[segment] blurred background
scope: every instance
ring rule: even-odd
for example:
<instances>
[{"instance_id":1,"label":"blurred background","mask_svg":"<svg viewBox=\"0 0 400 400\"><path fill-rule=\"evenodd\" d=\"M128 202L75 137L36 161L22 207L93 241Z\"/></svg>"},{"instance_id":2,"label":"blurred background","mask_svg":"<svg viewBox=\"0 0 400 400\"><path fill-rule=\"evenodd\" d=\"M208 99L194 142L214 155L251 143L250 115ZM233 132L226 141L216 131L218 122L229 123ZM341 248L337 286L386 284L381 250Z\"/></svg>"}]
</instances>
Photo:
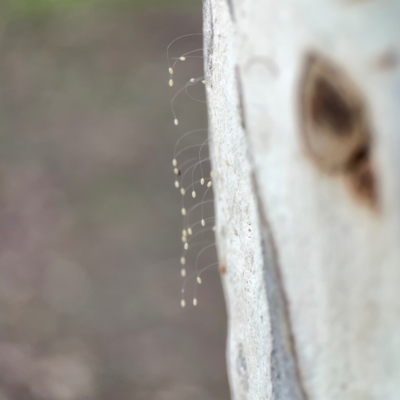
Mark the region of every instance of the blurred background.
<instances>
[{"instance_id":1,"label":"blurred background","mask_svg":"<svg viewBox=\"0 0 400 400\"><path fill-rule=\"evenodd\" d=\"M205 104L183 101L177 103L181 124L175 128L169 103L175 90L169 89L166 47L170 41L181 35L202 32L201 0L3 0L0 4L0 362L0 400L168 400L229 399L225 362L226 317L219 275L215 269L204 275L198 294L199 306L180 308L181 283L179 258L181 254L181 196L173 185L172 160L175 142L186 130L207 127ZM181 70L182 83L188 76L201 75L202 59L190 59ZM175 54L201 47L201 36L176 44ZM211 256L205 263L215 262L215 256Z\"/></svg>"}]
</instances>

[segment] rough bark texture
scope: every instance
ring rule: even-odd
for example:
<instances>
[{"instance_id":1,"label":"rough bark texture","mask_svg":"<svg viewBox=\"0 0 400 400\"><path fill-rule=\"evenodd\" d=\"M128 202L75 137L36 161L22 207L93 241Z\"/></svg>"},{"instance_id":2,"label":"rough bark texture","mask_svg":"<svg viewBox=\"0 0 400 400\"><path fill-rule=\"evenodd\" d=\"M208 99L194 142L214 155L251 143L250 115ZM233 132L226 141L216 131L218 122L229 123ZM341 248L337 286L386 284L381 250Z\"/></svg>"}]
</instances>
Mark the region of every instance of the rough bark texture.
<instances>
[{"instance_id":1,"label":"rough bark texture","mask_svg":"<svg viewBox=\"0 0 400 400\"><path fill-rule=\"evenodd\" d=\"M218 248L229 319L227 351L232 399L310 399L395 400L400 398L400 122L398 115L400 100L400 1L206 0L204 4L205 65L215 187Z\"/></svg>"}]
</instances>

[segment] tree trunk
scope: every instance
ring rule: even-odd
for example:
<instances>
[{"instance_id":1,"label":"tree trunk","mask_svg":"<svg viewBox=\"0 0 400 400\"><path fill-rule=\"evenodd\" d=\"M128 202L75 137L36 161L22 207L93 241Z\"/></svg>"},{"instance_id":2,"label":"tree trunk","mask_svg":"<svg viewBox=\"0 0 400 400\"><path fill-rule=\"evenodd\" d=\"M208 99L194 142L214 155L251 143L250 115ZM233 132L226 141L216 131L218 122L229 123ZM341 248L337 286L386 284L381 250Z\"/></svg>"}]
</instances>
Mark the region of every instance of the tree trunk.
<instances>
[{"instance_id":1,"label":"tree trunk","mask_svg":"<svg viewBox=\"0 0 400 400\"><path fill-rule=\"evenodd\" d=\"M215 184L218 250L229 320L227 349L228 367L233 399L342 400L400 400L400 28L400 1L354 0L204 0L205 68Z\"/></svg>"}]
</instances>

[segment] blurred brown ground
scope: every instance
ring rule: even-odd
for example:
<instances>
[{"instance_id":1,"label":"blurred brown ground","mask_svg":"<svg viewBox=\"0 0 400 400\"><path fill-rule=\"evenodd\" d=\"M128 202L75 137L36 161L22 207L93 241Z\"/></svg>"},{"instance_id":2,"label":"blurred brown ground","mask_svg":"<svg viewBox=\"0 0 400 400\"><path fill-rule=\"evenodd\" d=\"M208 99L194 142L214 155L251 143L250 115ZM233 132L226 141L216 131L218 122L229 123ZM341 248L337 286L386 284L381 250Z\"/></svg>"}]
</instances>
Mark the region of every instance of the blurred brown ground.
<instances>
[{"instance_id":1,"label":"blurred brown ground","mask_svg":"<svg viewBox=\"0 0 400 400\"><path fill-rule=\"evenodd\" d=\"M143 400L229 399L225 361L226 318L219 276L215 271L205 275L199 294L199 307L180 308L180 196L174 188L171 160L175 141L185 130L206 126L204 105L180 103L180 111L185 117L178 131L172 123L165 50L168 43L179 35L201 31L201 7L190 10L139 11L128 6L108 8L82 7L41 18L0 19L0 400L88 400L92 399ZM193 63L191 75L202 67Z\"/></svg>"}]
</instances>

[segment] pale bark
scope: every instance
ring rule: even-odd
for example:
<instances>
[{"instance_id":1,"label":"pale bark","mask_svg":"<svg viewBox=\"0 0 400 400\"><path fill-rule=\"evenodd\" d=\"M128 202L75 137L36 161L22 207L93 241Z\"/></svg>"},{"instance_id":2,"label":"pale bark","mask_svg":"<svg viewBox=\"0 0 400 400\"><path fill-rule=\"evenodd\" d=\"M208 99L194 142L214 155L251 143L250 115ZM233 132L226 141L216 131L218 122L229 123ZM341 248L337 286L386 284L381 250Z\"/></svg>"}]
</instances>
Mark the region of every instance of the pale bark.
<instances>
[{"instance_id":1,"label":"pale bark","mask_svg":"<svg viewBox=\"0 0 400 400\"><path fill-rule=\"evenodd\" d=\"M296 0L206 0L204 4L205 62L212 158L215 180L218 249L228 313L227 360L233 399L303 399L400 400L400 19L400 1ZM332 99L332 95L340 97L345 105L344 112Z\"/></svg>"}]
</instances>

